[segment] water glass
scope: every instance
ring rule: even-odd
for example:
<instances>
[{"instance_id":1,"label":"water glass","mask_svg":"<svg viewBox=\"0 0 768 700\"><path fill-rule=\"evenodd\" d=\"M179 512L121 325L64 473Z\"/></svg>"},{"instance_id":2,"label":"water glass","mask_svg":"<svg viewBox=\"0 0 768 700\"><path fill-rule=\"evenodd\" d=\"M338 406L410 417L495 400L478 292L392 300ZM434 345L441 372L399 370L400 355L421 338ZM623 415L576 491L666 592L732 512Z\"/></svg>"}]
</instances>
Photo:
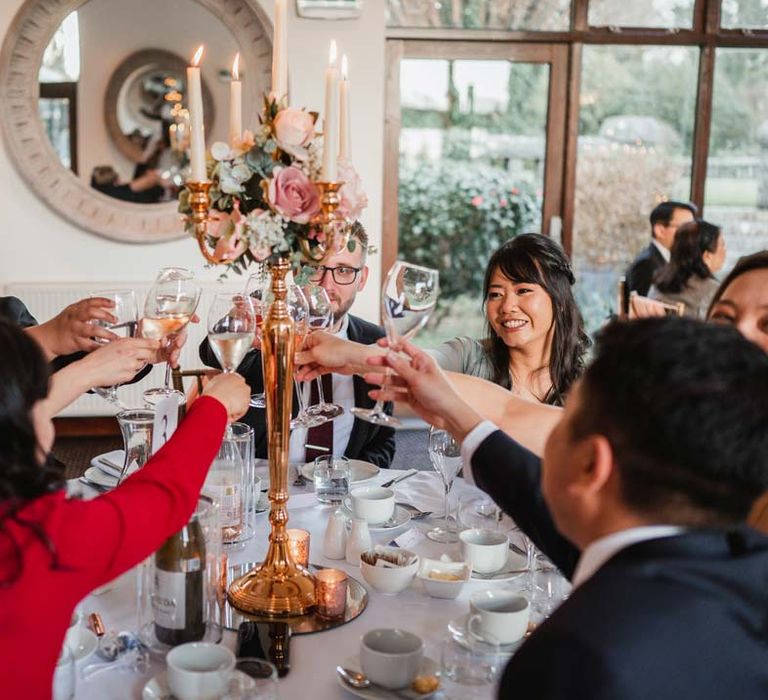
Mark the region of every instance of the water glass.
<instances>
[{"instance_id":1,"label":"water glass","mask_svg":"<svg viewBox=\"0 0 768 700\"><path fill-rule=\"evenodd\" d=\"M75 664L74 658L66 642L62 648L60 655L55 668L53 680L52 696L52 700L71 700L75 695L75 685L76 681Z\"/></svg>"},{"instance_id":2,"label":"water glass","mask_svg":"<svg viewBox=\"0 0 768 700\"><path fill-rule=\"evenodd\" d=\"M459 500L458 511L458 525L462 529L498 530L503 515L502 511L488 495L474 493L462 495Z\"/></svg>"},{"instance_id":3,"label":"water glass","mask_svg":"<svg viewBox=\"0 0 768 700\"><path fill-rule=\"evenodd\" d=\"M316 495L319 502L330 505L339 505L349 493L349 485L351 481L351 468L347 457L335 457L331 455L322 455L315 458L313 474Z\"/></svg>"},{"instance_id":4,"label":"water glass","mask_svg":"<svg viewBox=\"0 0 768 700\"><path fill-rule=\"evenodd\" d=\"M445 700L492 700L495 696L497 681L504 666L505 659L494 645L487 644L459 643L449 633L443 640L441 650L441 679Z\"/></svg>"}]
</instances>

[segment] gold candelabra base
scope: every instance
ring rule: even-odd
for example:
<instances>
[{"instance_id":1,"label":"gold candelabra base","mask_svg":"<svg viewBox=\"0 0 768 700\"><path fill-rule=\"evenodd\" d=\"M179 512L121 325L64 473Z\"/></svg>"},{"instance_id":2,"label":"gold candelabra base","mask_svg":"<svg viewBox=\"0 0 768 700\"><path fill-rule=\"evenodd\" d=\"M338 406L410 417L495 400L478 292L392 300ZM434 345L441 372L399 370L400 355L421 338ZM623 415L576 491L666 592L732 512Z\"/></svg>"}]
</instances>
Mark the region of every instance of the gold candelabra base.
<instances>
[{"instance_id":1,"label":"gold candelabra base","mask_svg":"<svg viewBox=\"0 0 768 700\"><path fill-rule=\"evenodd\" d=\"M287 525L289 428L293 394L292 378L294 370L295 328L287 310L285 277L289 268L288 260L281 258L271 266L273 301L262 328L262 353L267 412L268 450L270 478L269 499L271 503L269 548L264 562L232 583L227 593L230 604L245 613L284 616L303 615L315 606L315 578L308 570L294 562L288 547Z\"/></svg>"}]
</instances>

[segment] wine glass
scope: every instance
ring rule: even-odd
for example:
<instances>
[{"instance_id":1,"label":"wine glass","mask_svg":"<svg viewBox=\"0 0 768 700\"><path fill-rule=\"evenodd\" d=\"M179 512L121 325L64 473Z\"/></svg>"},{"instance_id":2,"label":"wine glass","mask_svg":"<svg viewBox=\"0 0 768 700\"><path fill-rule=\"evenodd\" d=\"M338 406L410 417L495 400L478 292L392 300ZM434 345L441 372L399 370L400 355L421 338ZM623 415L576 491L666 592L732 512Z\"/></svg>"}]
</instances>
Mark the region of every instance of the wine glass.
<instances>
[{"instance_id":1,"label":"wine glass","mask_svg":"<svg viewBox=\"0 0 768 700\"><path fill-rule=\"evenodd\" d=\"M426 533L428 538L434 541L444 543L450 543L458 541L456 534L452 529L449 522L449 500L451 488L455 479L462 467L461 448L460 443L456 441L448 431L432 426L429 432L428 451L434 470L441 476L445 491L445 508L442 526L438 526Z\"/></svg>"},{"instance_id":2,"label":"wine glass","mask_svg":"<svg viewBox=\"0 0 768 700\"><path fill-rule=\"evenodd\" d=\"M253 344L256 330L256 319L250 297L242 294L216 293L209 310L207 323L208 339L212 349L219 362L224 373L234 373Z\"/></svg>"},{"instance_id":3,"label":"wine glass","mask_svg":"<svg viewBox=\"0 0 768 700\"><path fill-rule=\"evenodd\" d=\"M138 323L138 312L136 298L134 290L105 290L91 293L90 298L108 298L115 304L111 312L117 318L114 323L100 319L92 319L91 323L105 328L120 337L128 338L135 337ZM93 387L94 393L124 410L128 408L117 396L117 384L107 387ZM105 344L109 341L97 338L97 342Z\"/></svg>"},{"instance_id":4,"label":"wine glass","mask_svg":"<svg viewBox=\"0 0 768 700\"><path fill-rule=\"evenodd\" d=\"M315 284L304 288L303 291L308 303L308 325L309 333L328 329L333 321L333 315L331 302L325 289ZM326 402L323 390L321 377L316 378L319 403L306 408L306 412L310 415L323 417L331 421L343 413L343 408L338 404Z\"/></svg>"},{"instance_id":5,"label":"wine glass","mask_svg":"<svg viewBox=\"0 0 768 700\"><path fill-rule=\"evenodd\" d=\"M267 273L266 266L262 263L258 263L257 271L249 277L246 287L245 294L250 297L254 309L256 321L256 337L260 339L263 321L268 312L269 304L265 299L269 292L270 279ZM249 405L254 408L266 409L266 404L265 393L263 392L252 394Z\"/></svg>"},{"instance_id":6,"label":"wine glass","mask_svg":"<svg viewBox=\"0 0 768 700\"><path fill-rule=\"evenodd\" d=\"M187 325L197 309L201 292L200 286L194 279L194 274L185 268L169 267L161 270L146 297L143 317L140 323L142 337L161 341L164 348L169 348L174 339ZM143 394L145 402L152 406L162 399L174 395L179 397L180 404L186 400L183 392L173 389L170 384L171 366L168 361L166 367L164 387L147 389Z\"/></svg>"},{"instance_id":7,"label":"wine glass","mask_svg":"<svg viewBox=\"0 0 768 700\"><path fill-rule=\"evenodd\" d=\"M420 328L426 324L435 306L439 292L439 276L437 270L398 261L389 269L382 291L382 316L390 347L396 347L398 343L412 338ZM355 407L350 410L356 417L375 424L396 427L401 425L400 421L384 412L384 402L380 398L371 409ZM382 389L386 388L386 376Z\"/></svg>"}]
</instances>

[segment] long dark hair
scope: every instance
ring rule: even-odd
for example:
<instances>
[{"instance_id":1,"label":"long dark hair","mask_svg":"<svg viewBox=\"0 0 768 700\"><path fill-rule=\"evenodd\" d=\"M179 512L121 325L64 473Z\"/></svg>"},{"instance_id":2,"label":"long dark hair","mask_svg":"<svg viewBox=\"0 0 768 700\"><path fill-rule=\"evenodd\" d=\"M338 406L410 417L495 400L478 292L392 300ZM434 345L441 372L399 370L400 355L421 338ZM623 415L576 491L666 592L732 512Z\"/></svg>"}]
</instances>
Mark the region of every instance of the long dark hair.
<instances>
[{"instance_id":1,"label":"long dark hair","mask_svg":"<svg viewBox=\"0 0 768 700\"><path fill-rule=\"evenodd\" d=\"M720 227L700 219L682 224L677 230L671 250L670 262L657 273L654 281L657 288L664 293L680 293L687 287L691 279L695 277L705 279L713 277L703 258L705 252L715 253L721 232Z\"/></svg>"},{"instance_id":2,"label":"long dark hair","mask_svg":"<svg viewBox=\"0 0 768 700\"><path fill-rule=\"evenodd\" d=\"M0 319L0 536L10 536L2 526L9 519L32 531L50 551L56 567L55 552L47 536L36 523L24 519L19 512L30 501L64 486L61 472L48 462L42 465L38 463L38 443L31 412L34 405L48 395L49 371L41 350L31 337L11 322ZM12 544L17 560L19 574L22 556L18 543L13 540ZM10 580L0 580L0 585L8 585L14 581L13 576Z\"/></svg>"},{"instance_id":3,"label":"long dark hair","mask_svg":"<svg viewBox=\"0 0 768 700\"><path fill-rule=\"evenodd\" d=\"M549 404L562 405L570 386L584 371L584 356L591 342L584 330L584 323L572 291L575 278L568 259L562 247L548 237L540 234L523 234L512 239L501 246L492 256L486 269L483 290L484 301L487 299L492 276L497 269L513 283L540 284L550 297L553 309L554 329L549 369L552 387L544 401ZM483 342L487 358L491 366L493 382L507 388L512 388L509 370L509 349L494 331L486 313L486 334Z\"/></svg>"},{"instance_id":4,"label":"long dark hair","mask_svg":"<svg viewBox=\"0 0 768 700\"><path fill-rule=\"evenodd\" d=\"M707 317L710 316L715 305L719 302L725 291L731 284L736 279L744 274L755 270L768 269L768 250L763 250L750 255L741 257L720 285L717 290L707 311Z\"/></svg>"}]
</instances>

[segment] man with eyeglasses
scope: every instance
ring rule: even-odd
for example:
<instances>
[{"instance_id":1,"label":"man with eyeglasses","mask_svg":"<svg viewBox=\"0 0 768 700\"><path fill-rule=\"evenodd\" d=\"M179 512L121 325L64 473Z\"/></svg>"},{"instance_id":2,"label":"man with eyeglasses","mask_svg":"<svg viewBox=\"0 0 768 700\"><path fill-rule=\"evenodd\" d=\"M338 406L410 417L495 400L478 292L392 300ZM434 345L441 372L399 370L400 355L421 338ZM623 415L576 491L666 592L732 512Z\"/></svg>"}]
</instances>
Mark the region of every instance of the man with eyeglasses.
<instances>
[{"instance_id":1,"label":"man with eyeglasses","mask_svg":"<svg viewBox=\"0 0 768 700\"><path fill-rule=\"evenodd\" d=\"M681 225L694 219L697 212L696 206L690 202L670 201L665 201L656 206L650 214L650 219L652 238L651 243L639 253L625 273L627 299L633 291L642 296L647 296L656 272L670 261L670 252L677 230Z\"/></svg>"},{"instance_id":2,"label":"man with eyeglasses","mask_svg":"<svg viewBox=\"0 0 768 700\"><path fill-rule=\"evenodd\" d=\"M395 452L394 430L356 419L349 411L354 406L369 408L375 403L367 394L375 387L366 383L362 377L333 374L327 374L322 377L325 402L339 404L345 412L334 420L315 427L294 429L291 433L289 448L289 463L302 463L312 461L318 456L329 453L370 462L381 468L389 468ZM329 257L310 278L311 282L325 289L331 302L334 323L328 331L341 337L367 345L372 344L385 335L383 328L349 314L358 293L364 289L368 278L369 269L366 263L368 244L367 232L359 222L354 222L350 235L353 251L348 248ZM242 420L254 428L256 458L267 458L266 410L252 408ZM256 393L263 392L261 352L254 352L247 355L238 369ZM207 365L219 366L208 344L204 341L200 349L201 360ZM318 403L317 387L314 381L309 384L309 403ZM391 414L392 404L386 404L385 410ZM297 410L297 401L294 395L294 416Z\"/></svg>"}]
</instances>

